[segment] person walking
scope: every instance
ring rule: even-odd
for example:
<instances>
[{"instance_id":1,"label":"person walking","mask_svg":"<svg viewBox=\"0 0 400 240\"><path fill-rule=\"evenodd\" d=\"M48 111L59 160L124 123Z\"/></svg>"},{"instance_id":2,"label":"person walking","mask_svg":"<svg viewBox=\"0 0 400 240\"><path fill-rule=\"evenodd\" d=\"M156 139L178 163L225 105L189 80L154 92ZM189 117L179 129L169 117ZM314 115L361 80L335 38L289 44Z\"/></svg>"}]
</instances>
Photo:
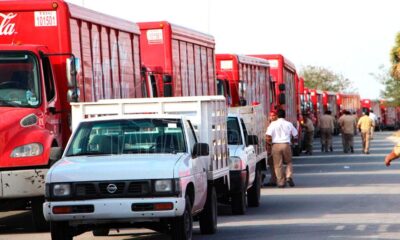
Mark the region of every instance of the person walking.
<instances>
[{"instance_id":1,"label":"person walking","mask_svg":"<svg viewBox=\"0 0 400 240\"><path fill-rule=\"evenodd\" d=\"M356 130L356 122L355 118L351 115L349 111L345 110L343 115L339 118L339 125L341 130L343 145L343 149L344 153L348 153L349 151L354 154L354 134Z\"/></svg>"},{"instance_id":2,"label":"person walking","mask_svg":"<svg viewBox=\"0 0 400 240\"><path fill-rule=\"evenodd\" d=\"M332 142L332 134L334 130L335 124L335 120L333 116L331 115L331 111L327 110L321 117L319 123L319 127L321 135L321 151L324 152L322 151L328 152L328 147L331 152L333 151Z\"/></svg>"},{"instance_id":3,"label":"person walking","mask_svg":"<svg viewBox=\"0 0 400 240\"><path fill-rule=\"evenodd\" d=\"M374 124L374 125L375 126L379 125L378 124L378 118L376 114L374 113L372 109L371 108L369 115L369 117L373 120ZM372 129L371 127L371 134L370 139L373 139L375 128L376 127L373 127Z\"/></svg>"},{"instance_id":4,"label":"person walking","mask_svg":"<svg viewBox=\"0 0 400 240\"><path fill-rule=\"evenodd\" d=\"M358 120L357 127L361 133L363 152L363 153L368 154L369 154L370 137L371 133L371 129L374 128L374 122L369 116L369 111L366 111L362 117Z\"/></svg>"},{"instance_id":5,"label":"person walking","mask_svg":"<svg viewBox=\"0 0 400 240\"><path fill-rule=\"evenodd\" d=\"M305 114L303 116L304 123L301 125L305 128L304 144L306 152L304 153L311 155L312 155L313 147L314 130L315 130L314 126L309 113Z\"/></svg>"},{"instance_id":6,"label":"person walking","mask_svg":"<svg viewBox=\"0 0 400 240\"><path fill-rule=\"evenodd\" d=\"M277 182L278 187L283 188L285 187L287 182L291 188L295 186L293 179L292 153L291 148L291 141L293 137L297 137L298 133L297 129L293 125L292 123L285 120L285 112L283 109L279 109L277 112L278 119L270 124L267 129L266 134L267 142L271 147L274 166ZM286 169L285 174L283 164L286 164Z\"/></svg>"},{"instance_id":7,"label":"person walking","mask_svg":"<svg viewBox=\"0 0 400 240\"><path fill-rule=\"evenodd\" d=\"M268 182L263 185L265 186L277 186L277 180L275 172L272 154L272 149L270 144L268 144L267 145L267 152L268 156L267 161L269 168L270 174L270 178ZM269 115L269 124L270 126L271 122L275 121L278 119L276 111L271 111ZM267 142L268 143L268 139Z\"/></svg>"}]
</instances>

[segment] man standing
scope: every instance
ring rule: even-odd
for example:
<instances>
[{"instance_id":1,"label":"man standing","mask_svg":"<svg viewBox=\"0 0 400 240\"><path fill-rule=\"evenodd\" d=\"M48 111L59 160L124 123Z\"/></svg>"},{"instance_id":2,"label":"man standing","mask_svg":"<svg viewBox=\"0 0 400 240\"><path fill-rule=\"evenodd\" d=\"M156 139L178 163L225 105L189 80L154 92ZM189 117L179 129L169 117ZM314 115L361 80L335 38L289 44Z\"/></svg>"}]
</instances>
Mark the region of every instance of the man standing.
<instances>
[{"instance_id":1,"label":"man standing","mask_svg":"<svg viewBox=\"0 0 400 240\"><path fill-rule=\"evenodd\" d=\"M369 116L372 120L374 124L374 126L377 126L378 122L378 120L377 116L373 111L371 108L369 115ZM375 127L374 127L372 128L371 129L371 134L370 139L374 139L373 138Z\"/></svg>"},{"instance_id":2,"label":"man standing","mask_svg":"<svg viewBox=\"0 0 400 240\"><path fill-rule=\"evenodd\" d=\"M327 110L329 111L325 111L325 114L321 116L320 120L319 125L321 136L321 151L324 152L322 151L328 152L328 147L331 152L333 151L332 142L332 134L334 130L334 128L335 120L333 116L331 116L331 111Z\"/></svg>"},{"instance_id":3,"label":"man standing","mask_svg":"<svg viewBox=\"0 0 400 240\"><path fill-rule=\"evenodd\" d=\"M358 121L357 128L360 130L362 139L363 153L368 154L369 154L369 144L371 132L371 129L374 128L374 124L373 120L369 117L369 113L367 110L364 115Z\"/></svg>"},{"instance_id":4,"label":"man standing","mask_svg":"<svg viewBox=\"0 0 400 240\"><path fill-rule=\"evenodd\" d=\"M339 118L339 125L341 129L342 138L343 144L343 149L344 153L348 153L349 149L353 154L354 152L354 134L356 130L356 121L354 117L350 115L350 111L345 110L343 115Z\"/></svg>"},{"instance_id":5,"label":"man standing","mask_svg":"<svg viewBox=\"0 0 400 240\"><path fill-rule=\"evenodd\" d=\"M307 154L312 155L313 147L313 143L314 131L315 129L312 121L310 117L309 112L308 114L304 114L303 117L304 123L302 124L305 130L304 142L306 153Z\"/></svg>"},{"instance_id":6,"label":"man standing","mask_svg":"<svg viewBox=\"0 0 400 240\"><path fill-rule=\"evenodd\" d=\"M277 183L278 187L282 188L286 186L286 181L291 187L295 187L292 176L293 172L292 161L292 155L290 143L292 137L296 137L298 134L297 129L293 125L293 124L285 120L285 112L282 108L277 111L278 119L272 122L267 129L266 136L267 134L267 144L272 145L272 154L275 172L277 179ZM283 164L286 164L286 173L284 176L284 168Z\"/></svg>"},{"instance_id":7,"label":"man standing","mask_svg":"<svg viewBox=\"0 0 400 240\"><path fill-rule=\"evenodd\" d=\"M269 144L267 144L267 148L268 158L267 162L269 167L270 173L270 178L268 182L269 183L264 184L264 186L277 186L277 180L274 167L273 159L271 151L272 151L271 145ZM269 124L271 124L271 122L275 121L278 119L276 111L271 111L269 115ZM267 142L268 143L268 139Z\"/></svg>"}]
</instances>

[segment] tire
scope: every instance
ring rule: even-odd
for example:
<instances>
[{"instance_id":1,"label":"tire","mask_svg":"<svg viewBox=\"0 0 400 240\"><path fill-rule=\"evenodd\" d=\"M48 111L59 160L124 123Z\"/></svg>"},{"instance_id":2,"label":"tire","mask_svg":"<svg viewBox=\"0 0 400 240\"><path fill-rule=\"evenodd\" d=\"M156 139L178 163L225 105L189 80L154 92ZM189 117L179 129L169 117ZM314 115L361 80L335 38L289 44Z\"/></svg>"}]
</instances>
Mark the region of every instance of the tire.
<instances>
[{"instance_id":1,"label":"tire","mask_svg":"<svg viewBox=\"0 0 400 240\"><path fill-rule=\"evenodd\" d=\"M92 231L93 236L108 236L110 231L110 229L106 228L97 228Z\"/></svg>"},{"instance_id":2,"label":"tire","mask_svg":"<svg viewBox=\"0 0 400 240\"><path fill-rule=\"evenodd\" d=\"M216 233L217 229L217 198L216 191L214 186L210 186L207 192L207 198L205 206L203 210L200 214L199 220L200 230L202 234L212 234Z\"/></svg>"},{"instance_id":3,"label":"tire","mask_svg":"<svg viewBox=\"0 0 400 240\"><path fill-rule=\"evenodd\" d=\"M44 199L42 198L36 198L32 200L31 199L32 218L33 223L35 230L41 232L45 231L49 231L50 227L50 223L45 220L43 212L43 207Z\"/></svg>"},{"instance_id":4,"label":"tire","mask_svg":"<svg viewBox=\"0 0 400 240\"><path fill-rule=\"evenodd\" d=\"M73 239L73 235L69 226L68 222L64 221L59 221L61 222L51 222L50 226L51 234L51 239L54 240L71 240Z\"/></svg>"},{"instance_id":5,"label":"tire","mask_svg":"<svg viewBox=\"0 0 400 240\"><path fill-rule=\"evenodd\" d=\"M189 196L185 196L185 209L183 215L179 217L174 218L172 225L171 234L173 236L171 236L173 240L192 240L193 226L192 207Z\"/></svg>"},{"instance_id":6,"label":"tire","mask_svg":"<svg viewBox=\"0 0 400 240\"><path fill-rule=\"evenodd\" d=\"M233 193L231 197L231 202L232 214L237 215L244 215L246 212L246 189L245 191L244 187L240 193Z\"/></svg>"},{"instance_id":7,"label":"tire","mask_svg":"<svg viewBox=\"0 0 400 240\"><path fill-rule=\"evenodd\" d=\"M255 179L252 186L248 191L247 194L248 206L251 207L259 207L260 203L261 193L261 188L262 180L261 171L258 169L257 168Z\"/></svg>"}]
</instances>

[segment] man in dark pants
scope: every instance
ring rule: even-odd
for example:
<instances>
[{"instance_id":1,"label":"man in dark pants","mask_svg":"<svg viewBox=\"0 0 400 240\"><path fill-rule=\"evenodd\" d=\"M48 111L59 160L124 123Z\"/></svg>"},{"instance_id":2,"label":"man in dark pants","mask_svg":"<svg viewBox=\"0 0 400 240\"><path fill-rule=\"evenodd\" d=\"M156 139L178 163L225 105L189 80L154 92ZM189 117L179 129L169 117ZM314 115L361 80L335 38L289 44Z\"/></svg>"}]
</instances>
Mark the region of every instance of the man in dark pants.
<instances>
[{"instance_id":1,"label":"man in dark pants","mask_svg":"<svg viewBox=\"0 0 400 240\"><path fill-rule=\"evenodd\" d=\"M334 130L335 118L331 115L331 111L327 110L329 111L325 111L324 115L320 117L319 126L321 134L321 151L324 152L322 151L328 152L328 147L331 152L333 151L332 142L332 134Z\"/></svg>"},{"instance_id":2,"label":"man in dark pants","mask_svg":"<svg viewBox=\"0 0 400 240\"><path fill-rule=\"evenodd\" d=\"M314 131L315 129L312 121L309 115L310 114L304 114L303 117L304 121L303 126L305 130L304 142L306 153L307 154L312 155L313 147Z\"/></svg>"},{"instance_id":3,"label":"man in dark pants","mask_svg":"<svg viewBox=\"0 0 400 240\"><path fill-rule=\"evenodd\" d=\"M297 137L298 133L296 128L294 127L292 123L285 120L285 112L283 109L279 109L277 113L278 117L276 121L271 122L267 129L266 136L267 134L267 144L271 150L272 154L275 172L277 179L277 185L281 188L285 187L287 182L292 188L295 185L293 181L292 174L293 176L292 157L291 146L290 146L292 137ZM286 164L286 169L285 174L283 164Z\"/></svg>"}]
</instances>

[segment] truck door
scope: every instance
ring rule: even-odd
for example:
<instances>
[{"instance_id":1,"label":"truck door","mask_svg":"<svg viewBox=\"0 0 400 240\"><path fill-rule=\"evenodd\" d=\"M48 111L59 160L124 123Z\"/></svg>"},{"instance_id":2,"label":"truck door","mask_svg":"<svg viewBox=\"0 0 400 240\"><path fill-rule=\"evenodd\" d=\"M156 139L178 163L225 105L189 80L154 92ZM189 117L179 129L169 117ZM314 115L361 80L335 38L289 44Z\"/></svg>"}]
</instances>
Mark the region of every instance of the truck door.
<instances>
[{"instance_id":1,"label":"truck door","mask_svg":"<svg viewBox=\"0 0 400 240\"><path fill-rule=\"evenodd\" d=\"M254 146L248 144L248 133L246 127L242 118L241 117L240 122L245 142L245 152L248 158L249 175L248 184L251 185L252 185L255 178L256 162L256 158Z\"/></svg>"},{"instance_id":2,"label":"truck door","mask_svg":"<svg viewBox=\"0 0 400 240\"><path fill-rule=\"evenodd\" d=\"M61 121L60 106L57 105L56 96L56 91L53 76L50 60L48 57L43 57L42 59L44 78L45 89L46 99L46 103L47 107L45 111L46 117L45 127L56 137L57 142L61 147L61 138L62 140L61 131Z\"/></svg>"},{"instance_id":3,"label":"truck door","mask_svg":"<svg viewBox=\"0 0 400 240\"><path fill-rule=\"evenodd\" d=\"M198 157L192 159L192 174L194 177L195 197L193 205L193 210L196 211L200 209L204 206L206 200L207 192L207 170L206 172L208 166L206 165L207 161L206 157L202 156ZM185 121L186 128L188 131L188 138L189 146L190 153L192 153L194 145L197 141L193 126L189 120Z\"/></svg>"}]
</instances>

